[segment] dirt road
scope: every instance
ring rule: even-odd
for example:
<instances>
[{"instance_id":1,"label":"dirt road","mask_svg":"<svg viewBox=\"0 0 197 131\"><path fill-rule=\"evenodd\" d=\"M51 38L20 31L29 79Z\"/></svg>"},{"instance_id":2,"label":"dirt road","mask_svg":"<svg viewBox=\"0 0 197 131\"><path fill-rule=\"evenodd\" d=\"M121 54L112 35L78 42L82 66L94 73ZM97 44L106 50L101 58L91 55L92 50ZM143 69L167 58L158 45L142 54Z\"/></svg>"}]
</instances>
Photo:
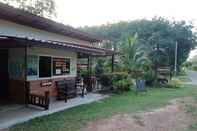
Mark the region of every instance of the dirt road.
<instances>
[{"instance_id":1,"label":"dirt road","mask_svg":"<svg viewBox=\"0 0 197 131\"><path fill-rule=\"evenodd\" d=\"M185 104L192 101L191 98L181 98L183 99L178 99L171 101L171 104L163 108L157 109L149 112L145 112L133 114L122 114L116 115L110 118L97 120L89 123L88 124L82 131L183 131L189 128L189 127L194 120L190 114L186 113L185 108Z\"/></svg>"}]
</instances>

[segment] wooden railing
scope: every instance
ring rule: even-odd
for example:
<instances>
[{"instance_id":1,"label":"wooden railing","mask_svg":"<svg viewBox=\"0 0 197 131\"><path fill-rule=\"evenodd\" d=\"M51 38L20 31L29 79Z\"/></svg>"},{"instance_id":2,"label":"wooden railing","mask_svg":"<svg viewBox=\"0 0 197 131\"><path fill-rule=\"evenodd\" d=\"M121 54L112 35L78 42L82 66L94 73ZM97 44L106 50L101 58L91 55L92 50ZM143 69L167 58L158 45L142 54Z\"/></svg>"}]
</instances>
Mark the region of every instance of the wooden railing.
<instances>
[{"instance_id":1,"label":"wooden railing","mask_svg":"<svg viewBox=\"0 0 197 131\"><path fill-rule=\"evenodd\" d=\"M50 109L49 108L49 102L50 104L49 99L49 92L45 92L44 96L40 95L32 94L30 92L28 99L28 104L38 106L44 108L46 110Z\"/></svg>"},{"instance_id":2,"label":"wooden railing","mask_svg":"<svg viewBox=\"0 0 197 131\"><path fill-rule=\"evenodd\" d=\"M27 84L26 87L27 87L26 102L27 105L32 105L41 107L45 109L46 110L50 109L49 108L50 101L49 96L49 91L47 91L43 94L45 95L40 95L31 93L30 88L30 84L29 82L25 83Z\"/></svg>"}]
</instances>

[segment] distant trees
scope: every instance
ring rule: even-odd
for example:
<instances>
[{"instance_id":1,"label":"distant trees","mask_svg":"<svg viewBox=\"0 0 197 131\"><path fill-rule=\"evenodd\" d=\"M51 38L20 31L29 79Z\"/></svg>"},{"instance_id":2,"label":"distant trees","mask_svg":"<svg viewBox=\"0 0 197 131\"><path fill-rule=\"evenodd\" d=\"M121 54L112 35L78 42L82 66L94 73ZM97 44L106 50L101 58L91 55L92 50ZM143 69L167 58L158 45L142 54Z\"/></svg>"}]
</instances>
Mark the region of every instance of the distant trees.
<instances>
[{"instance_id":1,"label":"distant trees","mask_svg":"<svg viewBox=\"0 0 197 131\"><path fill-rule=\"evenodd\" d=\"M151 50L156 47L159 46L160 49L167 55L170 66L173 68L174 67L175 49L175 44L177 41L178 45L178 66L179 66L186 61L190 52L197 44L197 39L196 35L193 31L192 32L193 28L192 24L187 23L184 21L170 21L163 18L155 18L151 20L141 19L143 20L137 20L129 22L121 22L114 24L103 25L101 26L88 27L80 28L83 30L92 33L94 33L105 38L110 40L111 42L111 46L114 46L118 51L122 45L126 43L122 42L130 36L134 36L137 32L138 36L138 41L139 45L140 43L147 46ZM159 59L162 61L163 63L163 59ZM108 47L110 47L109 44Z\"/></svg>"},{"instance_id":2,"label":"distant trees","mask_svg":"<svg viewBox=\"0 0 197 131\"><path fill-rule=\"evenodd\" d=\"M25 10L37 15L46 17L50 17L55 16L56 12L55 14L55 4L54 0L0 0L1 2L17 7Z\"/></svg>"}]
</instances>

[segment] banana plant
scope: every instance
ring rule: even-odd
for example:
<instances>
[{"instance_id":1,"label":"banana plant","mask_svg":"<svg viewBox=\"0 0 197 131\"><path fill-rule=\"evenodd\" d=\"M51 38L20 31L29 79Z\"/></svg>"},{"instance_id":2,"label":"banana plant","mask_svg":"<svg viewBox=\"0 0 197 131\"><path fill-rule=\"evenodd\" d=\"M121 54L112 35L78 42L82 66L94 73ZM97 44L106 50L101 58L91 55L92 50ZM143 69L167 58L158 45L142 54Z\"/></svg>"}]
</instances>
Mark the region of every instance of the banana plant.
<instances>
[{"instance_id":1,"label":"banana plant","mask_svg":"<svg viewBox=\"0 0 197 131\"><path fill-rule=\"evenodd\" d=\"M151 62L148 58L147 52L146 49L147 49L145 45L141 43L138 42L138 38L137 34L134 36L132 36L128 37L127 41L122 44L121 51L121 58L123 66L128 72L143 71L147 69L151 64Z\"/></svg>"}]
</instances>

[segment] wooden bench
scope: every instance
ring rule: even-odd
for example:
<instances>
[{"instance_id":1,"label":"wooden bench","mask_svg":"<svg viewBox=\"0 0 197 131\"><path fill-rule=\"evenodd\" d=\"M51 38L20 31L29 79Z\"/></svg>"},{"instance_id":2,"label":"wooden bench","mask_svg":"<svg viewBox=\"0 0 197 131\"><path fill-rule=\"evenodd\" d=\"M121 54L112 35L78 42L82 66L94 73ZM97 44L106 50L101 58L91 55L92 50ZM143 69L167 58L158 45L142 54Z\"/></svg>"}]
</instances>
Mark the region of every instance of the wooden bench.
<instances>
[{"instance_id":1,"label":"wooden bench","mask_svg":"<svg viewBox=\"0 0 197 131\"><path fill-rule=\"evenodd\" d=\"M30 92L28 99L28 104L41 107L45 109L46 110L50 109L49 108L49 102L50 104L49 97L49 92L48 91L44 93L44 95L31 94Z\"/></svg>"},{"instance_id":2,"label":"wooden bench","mask_svg":"<svg viewBox=\"0 0 197 131\"><path fill-rule=\"evenodd\" d=\"M44 108L46 110L50 109L49 108L50 100L49 95L49 91L45 91L44 94L39 94L31 93L30 88L30 84L28 81L26 84L27 91L26 96L26 104L28 105L32 105Z\"/></svg>"}]
</instances>

